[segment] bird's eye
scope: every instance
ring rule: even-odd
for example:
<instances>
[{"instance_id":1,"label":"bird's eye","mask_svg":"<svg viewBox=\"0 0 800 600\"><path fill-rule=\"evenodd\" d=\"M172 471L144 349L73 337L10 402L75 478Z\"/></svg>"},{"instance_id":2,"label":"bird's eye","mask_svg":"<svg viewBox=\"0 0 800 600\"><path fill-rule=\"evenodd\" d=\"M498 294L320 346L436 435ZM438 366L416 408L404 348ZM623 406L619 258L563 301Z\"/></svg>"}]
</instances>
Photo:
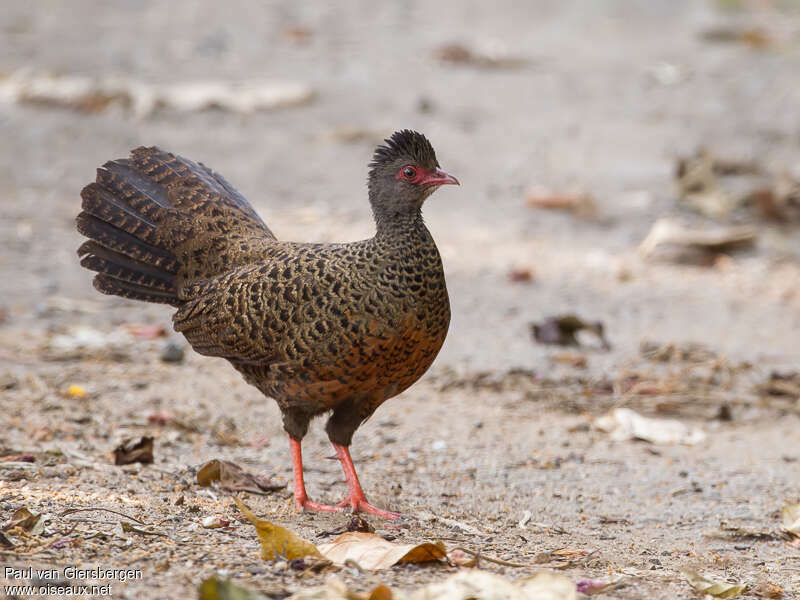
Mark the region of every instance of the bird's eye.
<instances>
[{"instance_id":1,"label":"bird's eye","mask_svg":"<svg viewBox=\"0 0 800 600\"><path fill-rule=\"evenodd\" d=\"M410 179L411 179L416 176L416 171L417 170L412 167L408 166L403 169L403 174L405 178Z\"/></svg>"}]
</instances>

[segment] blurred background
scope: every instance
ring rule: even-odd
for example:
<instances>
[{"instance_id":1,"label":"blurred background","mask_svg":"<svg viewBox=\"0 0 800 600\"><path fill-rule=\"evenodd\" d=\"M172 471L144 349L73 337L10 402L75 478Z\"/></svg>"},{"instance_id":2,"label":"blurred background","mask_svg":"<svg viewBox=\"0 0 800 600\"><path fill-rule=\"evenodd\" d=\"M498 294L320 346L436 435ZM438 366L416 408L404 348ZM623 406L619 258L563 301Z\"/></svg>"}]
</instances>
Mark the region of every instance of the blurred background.
<instances>
[{"instance_id":1,"label":"blurred background","mask_svg":"<svg viewBox=\"0 0 800 600\"><path fill-rule=\"evenodd\" d=\"M94 168L140 144L156 145L205 163L223 174L250 199L281 239L329 241L358 239L373 234L365 190L366 164L376 143L397 128L414 128L430 136L443 167L460 177L462 188L442 190L425 206L425 217L443 254L454 310L453 325L441 362L474 368L547 365L548 348L532 343L528 324L548 316L568 313L603 322L614 352L595 356L589 365L605 368L636 348L643 337L693 339L745 358L787 359L795 349L799 324L797 183L800 151L800 18L796 1L609 1L591 2L336 3L246 2L5 2L0 56L2 235L5 247L0 263L6 282L2 303L13 318L35 326L35 308L52 295L99 300L73 254L80 240L72 227L81 187L93 178ZM675 227L746 238L740 248L714 247L695 256L639 246L663 216ZM165 310L107 299L102 303L139 314L165 315ZM701 174L683 186L676 174L681 158ZM773 194L759 204L753 193ZM725 229L743 223L751 232Z\"/></svg>"}]
</instances>

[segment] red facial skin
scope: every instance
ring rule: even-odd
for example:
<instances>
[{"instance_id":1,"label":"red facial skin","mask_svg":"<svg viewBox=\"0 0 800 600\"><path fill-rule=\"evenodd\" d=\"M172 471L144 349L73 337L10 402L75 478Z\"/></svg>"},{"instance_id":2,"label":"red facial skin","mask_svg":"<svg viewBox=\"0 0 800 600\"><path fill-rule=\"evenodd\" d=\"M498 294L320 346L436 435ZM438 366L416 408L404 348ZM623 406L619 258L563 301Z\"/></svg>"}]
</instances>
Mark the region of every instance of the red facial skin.
<instances>
[{"instance_id":1,"label":"red facial skin","mask_svg":"<svg viewBox=\"0 0 800 600\"><path fill-rule=\"evenodd\" d=\"M432 171L426 170L416 165L410 164L403 167L398 171L395 178L404 180L415 185L419 185L425 188L449 184L460 185L457 179L451 175L438 168Z\"/></svg>"}]
</instances>

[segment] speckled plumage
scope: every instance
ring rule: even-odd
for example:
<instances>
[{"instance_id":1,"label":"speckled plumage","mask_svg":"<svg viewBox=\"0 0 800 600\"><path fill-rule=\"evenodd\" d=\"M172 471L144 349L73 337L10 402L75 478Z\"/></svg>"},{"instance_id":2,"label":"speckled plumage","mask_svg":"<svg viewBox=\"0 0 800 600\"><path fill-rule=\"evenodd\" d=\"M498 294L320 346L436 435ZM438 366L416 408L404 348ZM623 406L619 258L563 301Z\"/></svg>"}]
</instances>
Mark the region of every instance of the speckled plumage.
<instances>
[{"instance_id":1,"label":"speckled plumage","mask_svg":"<svg viewBox=\"0 0 800 600\"><path fill-rule=\"evenodd\" d=\"M227 358L248 382L279 403L286 431L296 440L302 440L312 417L332 410L326 429L333 443L349 446L354 431L383 402L405 390L427 370L444 342L451 316L440 256L420 214L421 204L436 186L421 186L402 180L402 168L407 162L431 173L439 168L432 147L422 135L403 130L377 149L370 166L369 193L378 231L372 239L335 245L278 241L245 198L209 168L155 148L137 148L129 158L106 163L82 193L83 209L77 219L78 230L90 239L80 247L81 265L98 272L93 283L100 292L175 306L174 326L200 354Z\"/></svg>"}]
</instances>

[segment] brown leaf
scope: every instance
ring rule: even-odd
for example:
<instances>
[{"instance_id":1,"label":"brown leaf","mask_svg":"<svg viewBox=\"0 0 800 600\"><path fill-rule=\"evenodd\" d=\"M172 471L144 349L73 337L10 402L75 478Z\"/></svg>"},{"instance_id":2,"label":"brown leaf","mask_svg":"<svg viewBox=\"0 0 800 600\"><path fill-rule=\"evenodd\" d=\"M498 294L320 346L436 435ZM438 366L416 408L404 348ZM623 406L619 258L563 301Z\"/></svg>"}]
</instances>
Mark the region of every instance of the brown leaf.
<instances>
[{"instance_id":1,"label":"brown leaf","mask_svg":"<svg viewBox=\"0 0 800 600\"><path fill-rule=\"evenodd\" d=\"M681 572L693 588L700 593L711 595L720 598L732 598L740 594L745 591L746 585L732 584L710 580L696 572L685 568Z\"/></svg>"},{"instance_id":2,"label":"brown leaf","mask_svg":"<svg viewBox=\"0 0 800 600\"><path fill-rule=\"evenodd\" d=\"M511 282L529 282L533 281L533 274L531 268L513 268L508 272L508 277Z\"/></svg>"},{"instance_id":3,"label":"brown leaf","mask_svg":"<svg viewBox=\"0 0 800 600\"><path fill-rule=\"evenodd\" d=\"M610 345L604 333L604 326L602 322L588 322L573 314L548 317L542 322L530 324L531 333L536 341L543 344L564 345L578 346L580 344L576 334L583 330L589 331L598 337L604 349L610 349Z\"/></svg>"},{"instance_id":4,"label":"brown leaf","mask_svg":"<svg viewBox=\"0 0 800 600\"><path fill-rule=\"evenodd\" d=\"M154 438L149 436L143 436L138 439L127 439L114 450L115 465L119 466L138 462L142 464L150 464L154 462L153 451L153 446Z\"/></svg>"},{"instance_id":5,"label":"brown leaf","mask_svg":"<svg viewBox=\"0 0 800 600\"><path fill-rule=\"evenodd\" d=\"M11 455L7 455L0 458L0 462L23 462L32 463L36 461L35 455L31 454L13 454Z\"/></svg>"},{"instance_id":6,"label":"brown leaf","mask_svg":"<svg viewBox=\"0 0 800 600\"><path fill-rule=\"evenodd\" d=\"M380 585L371 590L367 600L392 600L393 596L392 591L386 585Z\"/></svg>"},{"instance_id":7,"label":"brown leaf","mask_svg":"<svg viewBox=\"0 0 800 600\"><path fill-rule=\"evenodd\" d=\"M33 514L24 506L16 510L10 518L10 519L3 524L2 530L7 531L17 527L29 531L36 525L41 517L41 514Z\"/></svg>"},{"instance_id":8,"label":"brown leaf","mask_svg":"<svg viewBox=\"0 0 800 600\"><path fill-rule=\"evenodd\" d=\"M231 491L245 491L257 494L263 494L282 489L286 486L274 483L268 478L247 472L235 463L218 459L214 459L201 467L197 474L197 483L202 486L210 486L213 482L218 481L221 488Z\"/></svg>"},{"instance_id":9,"label":"brown leaf","mask_svg":"<svg viewBox=\"0 0 800 600\"><path fill-rule=\"evenodd\" d=\"M266 560L273 560L279 557L291 560L308 556L322 557L319 550L310 542L306 541L287 529L256 517L240 499L234 498L237 505L248 520L255 526L261 545L261 559Z\"/></svg>"},{"instance_id":10,"label":"brown leaf","mask_svg":"<svg viewBox=\"0 0 800 600\"><path fill-rule=\"evenodd\" d=\"M559 193L542 191L529 193L526 198L526 203L529 207L547 210L563 211L568 212L581 217L592 217L596 215L597 211L596 205L592 197L588 193L582 192L569 192Z\"/></svg>"},{"instance_id":11,"label":"brown leaf","mask_svg":"<svg viewBox=\"0 0 800 600\"><path fill-rule=\"evenodd\" d=\"M373 570L388 568L401 562L420 563L440 560L446 557L446 549L441 542L434 543L412 544L397 544L390 542L375 534L356 532L350 532L341 535L332 542L320 545L319 550L325 557L338 564L343 564L349 560L356 562L361 568Z\"/></svg>"},{"instance_id":12,"label":"brown leaf","mask_svg":"<svg viewBox=\"0 0 800 600\"><path fill-rule=\"evenodd\" d=\"M781 511L782 519L782 526L784 530L796 536L800 537L800 503L794 504L784 506Z\"/></svg>"}]
</instances>

